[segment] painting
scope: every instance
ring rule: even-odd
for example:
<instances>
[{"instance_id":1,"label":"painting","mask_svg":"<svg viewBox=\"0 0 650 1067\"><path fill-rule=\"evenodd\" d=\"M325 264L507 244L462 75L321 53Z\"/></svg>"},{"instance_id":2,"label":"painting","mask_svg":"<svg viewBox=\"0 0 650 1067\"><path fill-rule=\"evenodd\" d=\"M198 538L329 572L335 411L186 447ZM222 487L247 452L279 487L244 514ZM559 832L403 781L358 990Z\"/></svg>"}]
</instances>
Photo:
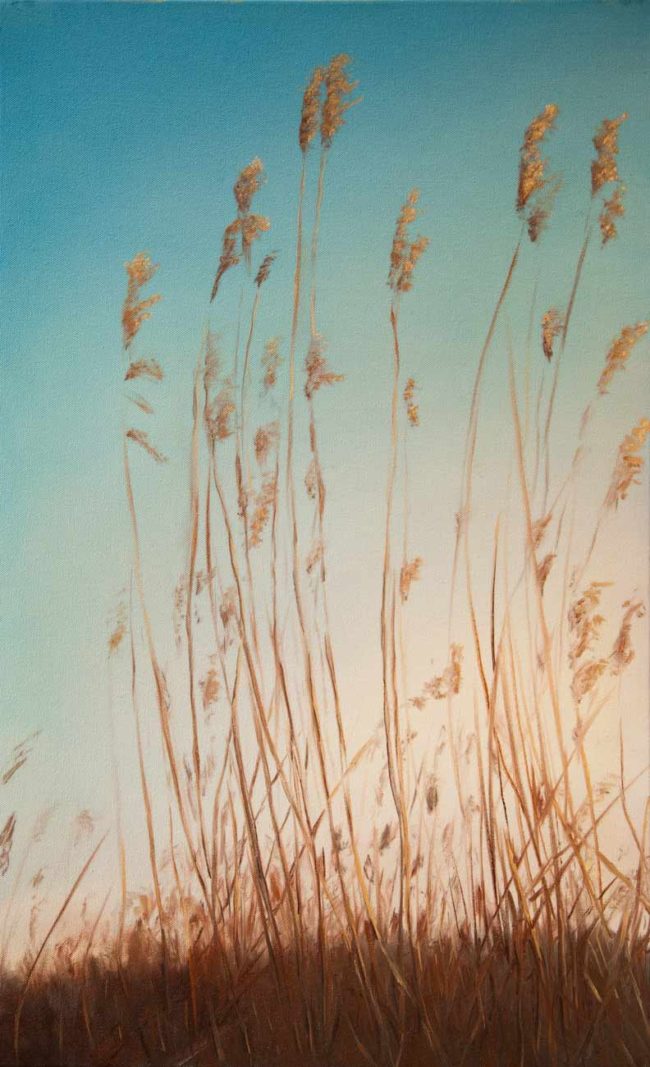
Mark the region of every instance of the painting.
<instances>
[{"instance_id":1,"label":"painting","mask_svg":"<svg viewBox=\"0 0 650 1067\"><path fill-rule=\"evenodd\" d=\"M3 581L0 746L0 1064L4 1067L639 1067L650 1063L648 508L649 9L645 3L16 3L2 4L2 494Z\"/></svg>"}]
</instances>

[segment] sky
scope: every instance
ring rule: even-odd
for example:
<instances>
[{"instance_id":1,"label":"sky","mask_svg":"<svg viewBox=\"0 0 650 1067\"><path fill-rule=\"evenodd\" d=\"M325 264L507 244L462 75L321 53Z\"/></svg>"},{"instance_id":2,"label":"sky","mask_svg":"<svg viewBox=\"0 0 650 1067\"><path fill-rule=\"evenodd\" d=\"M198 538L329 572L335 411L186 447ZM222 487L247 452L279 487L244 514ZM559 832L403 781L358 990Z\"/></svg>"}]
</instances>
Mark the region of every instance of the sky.
<instances>
[{"instance_id":1,"label":"sky","mask_svg":"<svg viewBox=\"0 0 650 1067\"><path fill-rule=\"evenodd\" d=\"M449 575L465 428L478 352L519 231L514 205L519 146L527 122L551 101L561 112L547 151L564 184L540 248L525 247L508 321L514 337L525 338L535 286L535 315L567 298L588 211L591 138L601 118L629 112L620 140L627 209L617 242L590 250L562 375L555 460L560 471L575 447L577 421L594 388L607 347L623 325L649 317L650 100L647 90L650 14L645 4L16 4L0 9L2 186L1 437L3 604L0 620L0 754L40 729L33 759L4 801L38 809L51 802L105 814L111 797L106 641L116 604L128 581L130 552L120 457L121 381L120 312L125 290L124 262L145 248L160 265L154 288L164 296L141 333L141 354L159 357L166 371L151 435L170 458L164 470L136 460L153 615L160 628L185 557L192 378L224 226L233 215L232 185L240 168L259 155L268 175L256 206L272 220L265 248L279 253L260 313L256 360L267 337L288 338L300 158L296 138L302 92L311 69L341 50L351 54L360 100L347 116L328 163L319 270L319 318L331 364L346 380L319 401L328 496L333 605L349 702L362 735L378 717L367 679L378 677L377 615L391 351L386 278L394 218L411 187L421 190L420 230L431 240L413 291L405 297L401 314L405 364L418 382L422 424L409 445L413 496L409 538L425 569L409 608L414 679L445 662ZM590 443L584 508L593 506L622 436L642 414L649 387L647 338L609 400ZM508 417L502 342L489 370L477 481L477 542L504 479ZM602 565L626 583L625 596L647 588L647 489L643 483L611 537ZM239 282L228 278L211 322L227 351L233 340ZM640 654L634 702L641 730L647 706L646 660ZM307 463L305 435L300 433L297 465Z\"/></svg>"}]
</instances>

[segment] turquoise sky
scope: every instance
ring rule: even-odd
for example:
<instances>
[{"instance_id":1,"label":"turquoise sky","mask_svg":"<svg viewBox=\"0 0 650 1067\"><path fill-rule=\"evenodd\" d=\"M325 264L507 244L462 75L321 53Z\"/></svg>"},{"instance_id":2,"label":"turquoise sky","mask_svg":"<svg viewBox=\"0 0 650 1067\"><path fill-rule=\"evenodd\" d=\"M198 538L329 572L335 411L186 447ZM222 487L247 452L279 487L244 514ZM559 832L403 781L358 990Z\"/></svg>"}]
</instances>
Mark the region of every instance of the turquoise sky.
<instances>
[{"instance_id":1,"label":"turquoise sky","mask_svg":"<svg viewBox=\"0 0 650 1067\"><path fill-rule=\"evenodd\" d=\"M192 375L224 226L233 214L231 187L238 170L255 155L265 162L268 178L257 204L273 223L265 249L280 252L263 304L255 359L268 336L288 338L299 158L296 136L302 90L312 68L339 51L351 53L362 99L334 144L328 169L320 267L320 321L332 363L347 379L320 404L331 500L333 599L349 658L350 691L357 698L379 655L364 619L377 608L390 358L386 273L395 215L411 186L421 189L421 230L432 242L402 311L406 365L421 385L422 426L412 447L414 549L426 559L425 581L414 597L416 655L439 664L446 652L430 636L444 634L448 576L466 416L478 352L519 229L514 209L519 144L527 123L549 101L560 105L560 119L548 152L565 181L548 234L522 260L520 296L509 312L514 333L525 334L531 290L539 273L537 312L566 300L588 207L591 137L601 118L630 112L621 134L621 170L629 190L620 239L588 260L562 380L559 459L572 453L577 418L591 394L607 345L624 324L648 317L648 204L650 200L650 11L646 4L240 4L12 4L1 9L2 109L2 511L3 603L0 624L1 742L4 752L35 728L43 728L35 789L39 803L63 787L80 805L108 792L105 644L109 615L128 576L128 543L120 462L120 318L125 260L144 248L161 264L155 287L165 297L142 332L142 354L156 355L168 371L151 434L171 459L165 471L138 464L149 551L148 576L160 614L182 565L186 527L186 475ZM647 347L613 396L611 413L599 429L594 451L609 471L618 439L639 415L648 384ZM484 428L488 456L501 454L504 429L503 364L497 361ZM240 283L228 277L212 323L229 342ZM642 491L631 509L630 553L644 555L645 515Z\"/></svg>"}]
</instances>

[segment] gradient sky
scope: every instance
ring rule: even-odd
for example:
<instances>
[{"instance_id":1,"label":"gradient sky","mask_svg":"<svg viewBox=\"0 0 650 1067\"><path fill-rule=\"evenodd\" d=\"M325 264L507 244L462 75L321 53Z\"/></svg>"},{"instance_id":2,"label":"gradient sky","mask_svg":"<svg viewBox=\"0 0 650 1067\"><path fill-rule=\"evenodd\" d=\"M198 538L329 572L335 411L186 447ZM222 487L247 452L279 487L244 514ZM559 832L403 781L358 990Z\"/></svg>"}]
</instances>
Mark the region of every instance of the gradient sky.
<instances>
[{"instance_id":1,"label":"gradient sky","mask_svg":"<svg viewBox=\"0 0 650 1067\"><path fill-rule=\"evenodd\" d=\"M161 264L155 287L165 297L142 332L142 354L157 355L167 370L152 434L171 460L163 471L139 464L153 599L161 613L182 565L187 521L186 473L192 374L224 226L233 214L231 186L243 164L260 155L269 175L257 205L273 222L266 248L280 253L261 312L257 360L263 338L288 335L299 157L295 138L302 90L311 69L339 51L351 53L362 99L335 142L328 167L320 267L320 320L332 365L347 377L320 405L330 497L334 613L345 650L350 698L358 709L370 676L377 675L378 651L368 624L378 600L390 350L386 272L395 215L412 185L421 189L421 231L432 240L412 294L403 301L403 344L407 365L420 384L422 426L412 446L412 480L419 488L411 523L412 550L425 558L424 581L413 594L413 658L424 665L444 663L448 578L465 427L476 359L519 228L514 209L519 143L529 119L551 100L561 111L548 153L565 183L540 249L527 247L521 269L523 299L510 310L513 333L525 334L531 289L539 275L537 312L566 300L588 208L591 137L601 118L630 112L621 134L621 169L629 192L619 240L589 258L563 374L558 420L558 462L573 452L576 420L592 392L607 346L623 325L650 315L648 276L650 177L650 11L646 4L257 4L123 4L13 4L0 10L2 63L2 509L3 603L0 624L1 752L35 729L42 730L29 784L26 770L13 795L28 787L35 807L66 794L71 807L102 811L110 792L106 721L106 637L111 613L128 576L129 548L120 462L120 312L125 283L123 262L143 247ZM622 434L640 417L648 388L647 341L622 382L618 382L593 444L600 486ZM647 510L644 490L637 491L607 562L635 562L632 588L646 589ZM504 361L496 359L482 431L488 444L478 480L484 492L509 422L503 403ZM239 282L227 280L214 326L230 339ZM362 723L374 723L377 710L360 709Z\"/></svg>"}]
</instances>

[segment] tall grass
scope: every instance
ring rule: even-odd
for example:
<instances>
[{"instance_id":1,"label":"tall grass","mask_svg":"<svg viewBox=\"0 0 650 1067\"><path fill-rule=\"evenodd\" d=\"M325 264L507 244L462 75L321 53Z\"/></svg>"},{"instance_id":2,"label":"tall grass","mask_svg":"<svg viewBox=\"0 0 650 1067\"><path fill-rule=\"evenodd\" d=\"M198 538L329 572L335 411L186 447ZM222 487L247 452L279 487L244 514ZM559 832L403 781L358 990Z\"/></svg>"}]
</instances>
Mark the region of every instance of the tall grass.
<instances>
[{"instance_id":1,"label":"tall grass","mask_svg":"<svg viewBox=\"0 0 650 1067\"><path fill-rule=\"evenodd\" d=\"M475 555L471 545L475 470L486 365L529 242L540 241L560 185L540 153L560 113L548 104L523 134L516 199L519 231L477 362L462 468L446 666L408 699L406 603L423 561L409 554L407 434L421 421L400 326L417 296L416 275L427 270L427 238L412 235L420 194L412 189L386 235L388 279L386 318L392 365L386 424L388 444L383 561L377 582L380 618L368 624L381 649L383 709L379 730L353 751L328 598L326 474L321 456L318 393L343 381L328 363L318 321L318 239L327 222L326 163L353 102L347 55L314 70L305 90L297 137L299 171L294 279L289 301L288 390L280 399L280 343L267 341L261 366L254 366L260 305L273 278L274 251L253 259L272 223L252 208L265 176L259 158L243 168L234 184L235 216L226 225L207 312L219 321L225 274L241 273L240 323L235 351L226 355L208 317L192 386L187 561L176 595L176 637L184 658L182 693L166 676L150 611L134 452L156 465L166 459L138 420L155 416L150 396L128 393L123 424L123 472L131 534L130 597L109 640L109 660L128 660L142 815L151 876L151 892L128 898L121 794L116 790L120 905L112 919L104 897L71 935L54 940L101 843L76 875L44 937L33 939L21 964L2 973L1 1062L9 1064L328 1065L639 1065L649 1062L647 813L638 825L632 816L622 739L608 780L596 782L588 753L592 729L614 702L614 687L634 656L634 630L644 606L628 594L612 640L601 603L607 584L587 573L607 520L635 488L650 422L642 419L620 446L590 541L581 546L569 518L581 467L575 458L552 500L551 446L559 372L598 210L603 245L613 239L623 211L617 161L619 120L605 120L596 133L588 223L564 313L552 308L541 319L537 397L518 366L515 338L506 343L513 493L495 524L492 551ZM137 352L159 296L145 294L158 269L144 252L126 264L128 288L122 311L124 379L150 392L165 377L161 365ZM578 439L600 398L648 329L638 322L611 345ZM416 751L410 718L435 700L447 706L447 723L433 752ZM379 758L394 810L384 825L368 811L368 765ZM633 869L604 851L603 826L618 818L635 852ZM154 709L167 790L156 789L142 726ZM303 382L310 465L299 489L296 407ZM489 607L482 613L474 573L489 558ZM2 865L12 862L13 815L0 834ZM306 313L309 337L302 379L298 368L300 321ZM211 745L205 723L216 710L223 724L217 748ZM309 235L304 206L313 182L316 204ZM468 632L458 620L462 573ZM507 523L518 551L503 547ZM22 749L5 782L26 762ZM250 397L259 370L262 400Z\"/></svg>"}]
</instances>

